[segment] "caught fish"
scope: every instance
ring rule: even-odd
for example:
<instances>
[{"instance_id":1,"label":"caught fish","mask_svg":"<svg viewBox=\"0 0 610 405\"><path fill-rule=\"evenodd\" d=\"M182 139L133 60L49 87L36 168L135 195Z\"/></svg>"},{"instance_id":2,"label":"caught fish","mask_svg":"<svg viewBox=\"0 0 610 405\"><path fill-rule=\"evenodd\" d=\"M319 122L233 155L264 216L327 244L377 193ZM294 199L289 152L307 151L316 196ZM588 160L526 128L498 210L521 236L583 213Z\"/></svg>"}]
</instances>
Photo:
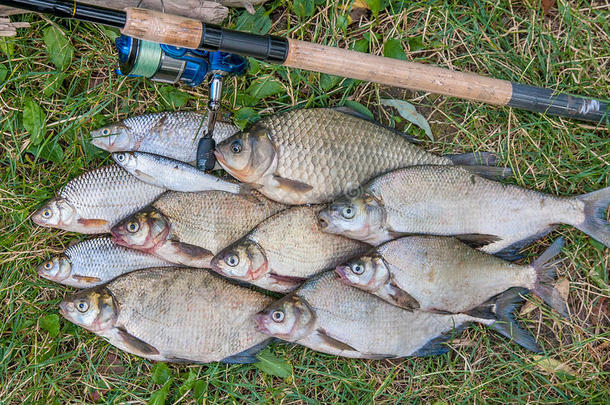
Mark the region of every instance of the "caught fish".
<instances>
[{"instance_id":1,"label":"caught fish","mask_svg":"<svg viewBox=\"0 0 610 405\"><path fill-rule=\"evenodd\" d=\"M62 188L57 197L48 201L32 215L32 220L38 225L87 234L105 233L120 220L129 215L148 205L164 192L164 188L147 184L137 179L117 165L112 165L92 170L81 175L70 181Z\"/></svg>"},{"instance_id":2,"label":"caught fish","mask_svg":"<svg viewBox=\"0 0 610 405\"><path fill-rule=\"evenodd\" d=\"M236 134L217 145L215 152L218 161L225 170L238 180L252 185L270 199L288 204L325 203L342 194L349 195L358 191L360 185L378 175L397 168L421 164L451 165L453 161L479 163L473 154L457 155L453 157L439 156L429 153L410 142L404 135L343 111L317 108L296 110L264 118L248 130ZM488 154L482 154L483 159L492 159Z\"/></svg>"},{"instance_id":3,"label":"caught fish","mask_svg":"<svg viewBox=\"0 0 610 405\"><path fill-rule=\"evenodd\" d=\"M260 293L230 283L204 270L173 268L139 270L123 275L106 284L78 292L60 303L60 314L68 320L104 338L120 349L145 358L158 361L206 363L219 361L229 363L250 363L258 361L254 355L265 346L269 338L257 331L251 317L270 303L270 298Z\"/></svg>"},{"instance_id":4,"label":"caught fish","mask_svg":"<svg viewBox=\"0 0 610 405\"><path fill-rule=\"evenodd\" d=\"M265 220L240 240L218 253L211 262L211 268L224 276L247 282L272 291L283 292L291 291L312 275L340 264L345 260L368 250L370 246L363 243L340 236L322 232L318 224L317 217L320 206L298 206L289 208L276 214Z\"/></svg>"},{"instance_id":5,"label":"caught fish","mask_svg":"<svg viewBox=\"0 0 610 405\"><path fill-rule=\"evenodd\" d=\"M441 166L432 165L404 168L380 176L365 186L362 194L353 198L341 197L318 215L325 232L339 234L376 245L406 234L422 234L455 236L472 243L488 253L500 253L508 257L512 256L522 247L550 232L558 224L571 224L610 248L610 225L605 219L605 211L610 201L610 187L581 196L561 197L542 193L492 181L478 175L478 167Z\"/></svg>"},{"instance_id":6,"label":"caught fish","mask_svg":"<svg viewBox=\"0 0 610 405\"><path fill-rule=\"evenodd\" d=\"M142 115L128 118L122 121L101 128L91 132L91 143L97 147L109 152L132 151L138 151L161 155L170 158L185 162L195 162L198 143L203 136L207 128L207 118L202 114L190 112L162 112ZM227 122L217 121L213 133L213 139L218 143L239 131L237 127Z\"/></svg>"},{"instance_id":7,"label":"caught fish","mask_svg":"<svg viewBox=\"0 0 610 405\"><path fill-rule=\"evenodd\" d=\"M170 190L185 192L193 192L213 190L225 191L236 194L242 192L242 187L238 184L223 180L213 175L204 172L186 163L174 159L170 159L162 156L141 152L118 152L112 154L112 158L124 169L143 182Z\"/></svg>"},{"instance_id":8,"label":"caught fish","mask_svg":"<svg viewBox=\"0 0 610 405\"><path fill-rule=\"evenodd\" d=\"M168 261L188 266L208 268L213 255L244 235L260 222L285 208L284 205L274 202L255 192L248 196L232 194L220 191L207 191L209 192L191 193L169 192L157 200L149 207L127 218L112 228L113 241L119 245L148 252Z\"/></svg>"},{"instance_id":9,"label":"caught fish","mask_svg":"<svg viewBox=\"0 0 610 405\"><path fill-rule=\"evenodd\" d=\"M344 283L375 295L392 304L410 310L420 310L447 313L467 312L494 296L513 287L523 287L533 292L563 315L567 317L567 307L560 294L551 284L555 277L555 268L551 260L560 252L563 245L563 239L559 239L541 256L529 266L517 265L474 249L453 238L428 236L410 236L387 242L360 257L350 260L345 264L335 268Z\"/></svg>"},{"instance_id":10,"label":"caught fish","mask_svg":"<svg viewBox=\"0 0 610 405\"><path fill-rule=\"evenodd\" d=\"M37 271L40 276L46 279L65 285L78 288L88 288L105 283L121 275L135 270L154 267L160 267L177 266L152 255L120 246L113 243L109 237L100 237L85 240L70 247L61 255L54 257L38 266Z\"/></svg>"},{"instance_id":11,"label":"caught fish","mask_svg":"<svg viewBox=\"0 0 610 405\"><path fill-rule=\"evenodd\" d=\"M274 337L303 345L317 351L347 357L376 359L435 355L449 351L445 343L460 332L471 322L481 323L512 339L527 349L538 352L539 348L530 334L519 326L512 316L516 304L520 302L519 289L511 289L477 308L472 314L442 314L420 311L408 311L388 303L373 295L342 283L333 270L312 278L293 293L275 302L253 317L260 331Z\"/></svg>"}]
</instances>

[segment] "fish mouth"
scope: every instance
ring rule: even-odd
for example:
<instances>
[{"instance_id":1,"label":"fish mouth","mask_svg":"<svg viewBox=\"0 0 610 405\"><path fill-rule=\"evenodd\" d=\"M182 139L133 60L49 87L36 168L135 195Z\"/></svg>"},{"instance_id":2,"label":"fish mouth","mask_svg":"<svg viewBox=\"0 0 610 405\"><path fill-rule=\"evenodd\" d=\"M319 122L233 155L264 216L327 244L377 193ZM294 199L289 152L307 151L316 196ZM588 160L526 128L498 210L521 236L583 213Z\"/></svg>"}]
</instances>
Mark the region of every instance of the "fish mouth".
<instances>
[{"instance_id":1,"label":"fish mouth","mask_svg":"<svg viewBox=\"0 0 610 405\"><path fill-rule=\"evenodd\" d=\"M331 233L335 233L336 231L336 226L334 226L332 220L331 222L332 217L329 213L325 211L321 211L318 215L318 224L323 232Z\"/></svg>"},{"instance_id":2,"label":"fish mouth","mask_svg":"<svg viewBox=\"0 0 610 405\"><path fill-rule=\"evenodd\" d=\"M127 241L124 240L122 236L117 230L111 229L110 234L111 232L111 241L116 244L121 246L125 246L128 247Z\"/></svg>"},{"instance_id":3,"label":"fish mouth","mask_svg":"<svg viewBox=\"0 0 610 405\"><path fill-rule=\"evenodd\" d=\"M48 275L45 272L43 267L41 266L40 265L37 269L37 275L45 279L52 280L52 278Z\"/></svg>"},{"instance_id":4,"label":"fish mouth","mask_svg":"<svg viewBox=\"0 0 610 405\"><path fill-rule=\"evenodd\" d=\"M214 150L213 153L219 163L220 163L224 168L226 164L226 160L224 158L223 154L217 150Z\"/></svg>"},{"instance_id":5,"label":"fish mouth","mask_svg":"<svg viewBox=\"0 0 610 405\"><path fill-rule=\"evenodd\" d=\"M67 309L68 303L65 301L63 301L59 304L59 308L58 312L65 318L69 320L70 320L68 307Z\"/></svg>"},{"instance_id":6,"label":"fish mouth","mask_svg":"<svg viewBox=\"0 0 610 405\"><path fill-rule=\"evenodd\" d=\"M267 328L266 327L266 315L262 313L258 313L253 316L253 319L255 324L255 328L258 332L266 334L270 334Z\"/></svg>"},{"instance_id":7,"label":"fish mouth","mask_svg":"<svg viewBox=\"0 0 610 405\"><path fill-rule=\"evenodd\" d=\"M342 266L337 266L335 269L335 271L341 280L345 282L348 282L347 276L348 266L344 265L340 265Z\"/></svg>"}]
</instances>

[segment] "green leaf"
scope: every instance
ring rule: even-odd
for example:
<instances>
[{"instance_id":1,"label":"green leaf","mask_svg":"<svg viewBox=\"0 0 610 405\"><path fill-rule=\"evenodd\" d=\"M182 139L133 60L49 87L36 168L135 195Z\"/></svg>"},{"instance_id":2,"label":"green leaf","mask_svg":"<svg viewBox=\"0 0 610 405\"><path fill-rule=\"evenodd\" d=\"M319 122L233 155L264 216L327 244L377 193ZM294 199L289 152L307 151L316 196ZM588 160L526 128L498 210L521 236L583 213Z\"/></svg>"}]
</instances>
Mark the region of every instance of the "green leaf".
<instances>
[{"instance_id":1,"label":"green leaf","mask_svg":"<svg viewBox=\"0 0 610 405\"><path fill-rule=\"evenodd\" d=\"M14 52L14 39L10 39L6 37L0 37L0 50L9 58L13 56Z\"/></svg>"},{"instance_id":2,"label":"green leaf","mask_svg":"<svg viewBox=\"0 0 610 405\"><path fill-rule=\"evenodd\" d=\"M23 126L29 133L32 144L37 145L42 141L44 132L45 119L45 115L40 106L35 101L28 97L25 102L23 113Z\"/></svg>"},{"instance_id":3,"label":"green leaf","mask_svg":"<svg viewBox=\"0 0 610 405\"><path fill-rule=\"evenodd\" d=\"M385 99L380 100L381 105L389 106L396 108L400 115L402 117L406 119L410 122L419 127L423 129L429 138L434 142L434 138L429 124L426 119L422 115L417 112L415 107L411 104L405 101L401 100Z\"/></svg>"},{"instance_id":4,"label":"green leaf","mask_svg":"<svg viewBox=\"0 0 610 405\"><path fill-rule=\"evenodd\" d=\"M374 18L377 18L382 6L382 1L380 0L365 0L371 11Z\"/></svg>"},{"instance_id":5,"label":"green leaf","mask_svg":"<svg viewBox=\"0 0 610 405\"><path fill-rule=\"evenodd\" d=\"M234 116L234 122L236 126L243 130L247 126L259 120L260 118L259 114L251 108L247 107L243 107L236 112Z\"/></svg>"},{"instance_id":6,"label":"green leaf","mask_svg":"<svg viewBox=\"0 0 610 405\"><path fill-rule=\"evenodd\" d=\"M43 94L47 97L51 96L52 94L56 92L58 88L62 85L66 74L62 72L57 73L59 74L51 74L47 80L46 79L45 85L43 89Z\"/></svg>"},{"instance_id":7,"label":"green leaf","mask_svg":"<svg viewBox=\"0 0 610 405\"><path fill-rule=\"evenodd\" d=\"M367 53L369 48L369 40L365 38L363 38L354 42L352 49L359 52Z\"/></svg>"},{"instance_id":8,"label":"green leaf","mask_svg":"<svg viewBox=\"0 0 610 405\"><path fill-rule=\"evenodd\" d=\"M394 39L388 39L384 44L384 51L383 49L384 56L393 58L397 59L406 60L406 55L402 46L402 42L398 40Z\"/></svg>"},{"instance_id":9,"label":"green leaf","mask_svg":"<svg viewBox=\"0 0 610 405\"><path fill-rule=\"evenodd\" d=\"M170 108L175 109L183 107L188 101L190 97L190 95L172 86L164 86L159 89L163 102Z\"/></svg>"},{"instance_id":10,"label":"green leaf","mask_svg":"<svg viewBox=\"0 0 610 405\"><path fill-rule=\"evenodd\" d=\"M160 362L155 364L152 371L152 376L151 376L153 383L158 384L164 384L172 377L172 373L168 366L164 363Z\"/></svg>"},{"instance_id":11,"label":"green leaf","mask_svg":"<svg viewBox=\"0 0 610 405\"><path fill-rule=\"evenodd\" d=\"M7 74L8 74L8 70L6 66L2 65L0 65L0 84L3 83L6 78Z\"/></svg>"},{"instance_id":12,"label":"green leaf","mask_svg":"<svg viewBox=\"0 0 610 405\"><path fill-rule=\"evenodd\" d=\"M252 96L258 99L262 99L285 91L284 87L282 85L279 81L272 79L271 75L265 78L259 79L255 81L248 87L247 92Z\"/></svg>"},{"instance_id":13,"label":"green leaf","mask_svg":"<svg viewBox=\"0 0 610 405\"><path fill-rule=\"evenodd\" d=\"M179 388L178 391L180 397L181 397L187 392L192 389L193 386L196 380L196 376L195 372L191 369L189 369L189 372L187 378Z\"/></svg>"},{"instance_id":14,"label":"green leaf","mask_svg":"<svg viewBox=\"0 0 610 405\"><path fill-rule=\"evenodd\" d=\"M73 47L62 31L55 27L52 26L45 29L43 37L49 57L53 64L60 70L65 70L71 63L74 51Z\"/></svg>"},{"instance_id":15,"label":"green leaf","mask_svg":"<svg viewBox=\"0 0 610 405\"><path fill-rule=\"evenodd\" d=\"M416 37L413 37L408 40L409 46L410 51L414 52L420 50L424 48L423 40L424 39L420 36Z\"/></svg>"},{"instance_id":16,"label":"green leaf","mask_svg":"<svg viewBox=\"0 0 610 405\"><path fill-rule=\"evenodd\" d=\"M296 14L303 19L307 18L312 16L315 10L315 5L314 1L310 0L294 0L292 7L295 13Z\"/></svg>"},{"instance_id":17,"label":"green leaf","mask_svg":"<svg viewBox=\"0 0 610 405\"><path fill-rule=\"evenodd\" d=\"M148 404L151 405L164 405L169 392L169 389L171 385L172 381L172 379L168 379L165 383L162 388L152 393L149 399Z\"/></svg>"},{"instance_id":18,"label":"green leaf","mask_svg":"<svg viewBox=\"0 0 610 405\"><path fill-rule=\"evenodd\" d=\"M196 401L198 401L203 398L207 390L207 385L206 381L202 380L198 380L194 383L193 388L193 395Z\"/></svg>"},{"instance_id":19,"label":"green leaf","mask_svg":"<svg viewBox=\"0 0 610 405\"><path fill-rule=\"evenodd\" d=\"M236 25L237 30L251 33L262 34L267 34L271 28L272 24L271 20L263 7L259 7L253 15L249 14L247 11L243 11L237 20Z\"/></svg>"},{"instance_id":20,"label":"green leaf","mask_svg":"<svg viewBox=\"0 0 610 405\"><path fill-rule=\"evenodd\" d=\"M355 101L349 100L348 100L344 102L344 106L348 107L364 115L365 115L371 119L374 119L374 115L372 113L368 108L361 104Z\"/></svg>"},{"instance_id":21,"label":"green leaf","mask_svg":"<svg viewBox=\"0 0 610 405\"><path fill-rule=\"evenodd\" d=\"M119 30L115 28L106 27L102 25L99 25L99 27L110 40L114 43L114 42L121 34Z\"/></svg>"},{"instance_id":22,"label":"green leaf","mask_svg":"<svg viewBox=\"0 0 610 405\"><path fill-rule=\"evenodd\" d=\"M32 145L28 147L27 152L32 154L40 158L59 164L63 163L63 151L61 146L55 142L54 143L39 145Z\"/></svg>"},{"instance_id":23,"label":"green leaf","mask_svg":"<svg viewBox=\"0 0 610 405\"><path fill-rule=\"evenodd\" d=\"M292 375L292 368L290 364L284 360L277 357L272 353L271 353L269 349L266 349L258 354L257 353L258 362L253 364L258 368L264 373L282 378L286 378Z\"/></svg>"},{"instance_id":24,"label":"green leaf","mask_svg":"<svg viewBox=\"0 0 610 405\"><path fill-rule=\"evenodd\" d=\"M259 73L261 69L261 63L257 60L253 58L248 58L248 75L252 75L253 76Z\"/></svg>"},{"instance_id":25,"label":"green leaf","mask_svg":"<svg viewBox=\"0 0 610 405\"><path fill-rule=\"evenodd\" d=\"M60 327L59 322L59 316L56 314L49 314L43 317L42 317L39 323L40 327L48 332L51 337L54 337L58 336Z\"/></svg>"},{"instance_id":26,"label":"green leaf","mask_svg":"<svg viewBox=\"0 0 610 405\"><path fill-rule=\"evenodd\" d=\"M342 77L326 74L321 74L320 77L320 86L324 91L328 90L332 88L342 80Z\"/></svg>"}]
</instances>

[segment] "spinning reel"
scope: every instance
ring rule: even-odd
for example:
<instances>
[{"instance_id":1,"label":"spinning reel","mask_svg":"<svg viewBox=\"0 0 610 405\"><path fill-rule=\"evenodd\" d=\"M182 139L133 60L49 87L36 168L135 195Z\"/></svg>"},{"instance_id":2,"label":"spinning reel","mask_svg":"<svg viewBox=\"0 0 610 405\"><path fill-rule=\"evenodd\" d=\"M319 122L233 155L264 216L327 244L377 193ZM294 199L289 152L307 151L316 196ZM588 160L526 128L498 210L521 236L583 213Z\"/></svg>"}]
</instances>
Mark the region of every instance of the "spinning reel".
<instances>
[{"instance_id":1,"label":"spinning reel","mask_svg":"<svg viewBox=\"0 0 610 405\"><path fill-rule=\"evenodd\" d=\"M183 82L191 86L199 86L209 75L210 96L208 104L208 117L205 135L199 142L197 154L197 167L201 170L212 170L215 164L215 157L213 153L215 145L212 135L219 111L223 79L229 75L239 75L244 73L248 65L247 60L241 56L225 52L198 50L178 47L142 40L122 35L115 40L119 58L119 65L118 74L131 77L146 77L152 80L167 83Z\"/></svg>"}]
</instances>

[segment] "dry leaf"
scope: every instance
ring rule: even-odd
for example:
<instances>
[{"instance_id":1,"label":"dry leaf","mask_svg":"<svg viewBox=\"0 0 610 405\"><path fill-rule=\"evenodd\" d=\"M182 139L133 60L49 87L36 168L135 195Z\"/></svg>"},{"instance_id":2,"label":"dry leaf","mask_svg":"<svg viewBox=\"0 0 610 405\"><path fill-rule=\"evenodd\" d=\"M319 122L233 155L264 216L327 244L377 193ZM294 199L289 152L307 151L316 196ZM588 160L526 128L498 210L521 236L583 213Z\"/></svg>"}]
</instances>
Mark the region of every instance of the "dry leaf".
<instances>
[{"instance_id":1,"label":"dry leaf","mask_svg":"<svg viewBox=\"0 0 610 405\"><path fill-rule=\"evenodd\" d=\"M547 357L540 355L534 355L533 359L537 367L547 372L557 374L567 374L572 376L576 376L576 372L566 364L559 361L553 358Z\"/></svg>"},{"instance_id":2,"label":"dry leaf","mask_svg":"<svg viewBox=\"0 0 610 405\"><path fill-rule=\"evenodd\" d=\"M570 283L568 279L564 278L560 280L555 284L556 291L557 289L562 298L565 302L567 302L569 294L570 287Z\"/></svg>"},{"instance_id":3,"label":"dry leaf","mask_svg":"<svg viewBox=\"0 0 610 405\"><path fill-rule=\"evenodd\" d=\"M556 0L541 0L542 5L544 14L547 14L550 10L552 7L556 5Z\"/></svg>"},{"instance_id":4,"label":"dry leaf","mask_svg":"<svg viewBox=\"0 0 610 405\"><path fill-rule=\"evenodd\" d=\"M355 0L352 5L350 11L349 4L345 6L344 10L346 11L349 10L348 21L348 25L359 21L362 17L366 16L370 9L368 5L365 0Z\"/></svg>"}]
</instances>

